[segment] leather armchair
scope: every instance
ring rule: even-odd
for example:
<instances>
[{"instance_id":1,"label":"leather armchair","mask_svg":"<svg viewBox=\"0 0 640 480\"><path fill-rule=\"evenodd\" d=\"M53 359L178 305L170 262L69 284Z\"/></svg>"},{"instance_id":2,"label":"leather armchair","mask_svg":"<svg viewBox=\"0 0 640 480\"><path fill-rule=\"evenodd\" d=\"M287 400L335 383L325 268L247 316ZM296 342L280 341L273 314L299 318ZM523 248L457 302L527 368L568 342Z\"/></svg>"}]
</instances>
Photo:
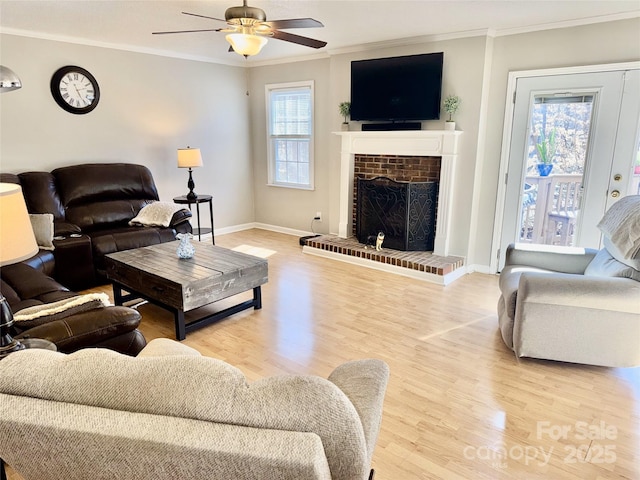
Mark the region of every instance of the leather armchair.
<instances>
[{"instance_id":1,"label":"leather armchair","mask_svg":"<svg viewBox=\"0 0 640 480\"><path fill-rule=\"evenodd\" d=\"M621 253L609 234L603 231L605 248L599 250L538 245L510 245L507 251L505 267L500 274L499 283L501 294L498 304L498 323L504 343L514 351L517 357L528 357L611 367L628 367L640 365L640 271L636 269L640 263L640 253ZM623 207L633 213L619 215L624 238L637 244L640 237L640 196L619 201L621 209L613 206L600 223L616 218Z\"/></svg>"},{"instance_id":2,"label":"leather armchair","mask_svg":"<svg viewBox=\"0 0 640 480\"><path fill-rule=\"evenodd\" d=\"M30 337L46 339L53 342L61 352L70 352L87 347L101 347L111 349L129 355L135 355L145 346L146 342L143 335L137 328L141 320L141 316L136 310L125 307L110 306L73 314L60 319L50 321L44 320L25 325L20 322L14 322L12 335L18 339ZM7 300L14 314L23 309L74 297L78 294L69 290L50 277L24 263L19 263L3 267L0 271L0 290Z\"/></svg>"},{"instance_id":3,"label":"leather armchair","mask_svg":"<svg viewBox=\"0 0 640 480\"><path fill-rule=\"evenodd\" d=\"M134 479L141 480L208 479L365 480L369 477L371 458L378 434L389 371L385 362L372 359L349 362L338 367L327 379L306 375L287 375L263 379L249 384L239 370L219 360L203 357L195 350L169 339L155 339L133 359L106 350L80 351L68 356L45 350L27 350L11 354L3 360L0 372L0 456L26 480Z\"/></svg>"},{"instance_id":4,"label":"leather armchair","mask_svg":"<svg viewBox=\"0 0 640 480\"><path fill-rule=\"evenodd\" d=\"M98 283L106 283L104 259L105 254L176 240L176 233L191 232L190 210L184 208L174 214L168 227L151 226L141 227L127 224L144 206L160 199L150 170L142 165L122 163L94 163L62 167L49 172L26 172L18 174L0 173L0 181L21 184L29 214L53 214L54 224L53 257L56 265L46 266L46 272L68 287L79 290L88 288Z\"/></svg>"}]
</instances>

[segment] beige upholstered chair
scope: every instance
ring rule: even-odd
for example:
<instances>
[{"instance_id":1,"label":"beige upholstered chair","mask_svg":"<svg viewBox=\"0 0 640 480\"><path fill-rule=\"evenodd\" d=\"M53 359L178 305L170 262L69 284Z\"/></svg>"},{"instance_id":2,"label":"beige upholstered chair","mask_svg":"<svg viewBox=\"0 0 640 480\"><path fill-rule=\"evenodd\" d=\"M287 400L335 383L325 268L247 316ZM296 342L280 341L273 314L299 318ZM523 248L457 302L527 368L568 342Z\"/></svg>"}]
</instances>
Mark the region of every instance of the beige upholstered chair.
<instances>
[{"instance_id":1,"label":"beige upholstered chair","mask_svg":"<svg viewBox=\"0 0 640 480\"><path fill-rule=\"evenodd\" d=\"M504 342L517 356L614 367L640 366L640 195L624 197L611 207L599 224L604 240L604 248L599 251L586 249L537 245L512 245L508 248L505 267L500 274L499 283L501 294L498 304L499 326Z\"/></svg>"},{"instance_id":2,"label":"beige upholstered chair","mask_svg":"<svg viewBox=\"0 0 640 480\"><path fill-rule=\"evenodd\" d=\"M315 376L293 375L272 377L249 384L239 370L221 361L201 356L193 349L168 339L155 339L134 358L103 349L85 349L69 355L43 350L27 350L11 354L0 365L0 456L27 480L120 479L152 480L199 479L366 480L370 472L370 464L380 425L383 400L388 378L388 367L384 362L372 359L349 362L338 367L327 380Z\"/></svg>"}]
</instances>

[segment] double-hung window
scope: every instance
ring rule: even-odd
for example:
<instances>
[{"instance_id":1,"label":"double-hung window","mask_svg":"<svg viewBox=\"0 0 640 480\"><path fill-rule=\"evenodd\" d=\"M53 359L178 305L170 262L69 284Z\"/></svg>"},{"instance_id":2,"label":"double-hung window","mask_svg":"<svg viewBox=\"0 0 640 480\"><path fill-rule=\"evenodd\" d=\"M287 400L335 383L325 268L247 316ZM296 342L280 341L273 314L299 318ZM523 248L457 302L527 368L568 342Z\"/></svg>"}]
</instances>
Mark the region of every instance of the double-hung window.
<instances>
[{"instance_id":1,"label":"double-hung window","mask_svg":"<svg viewBox=\"0 0 640 480\"><path fill-rule=\"evenodd\" d=\"M313 143L313 106L314 88L313 81L266 85L266 99L269 171L268 180L270 185L298 188L310 190L314 188Z\"/></svg>"}]
</instances>

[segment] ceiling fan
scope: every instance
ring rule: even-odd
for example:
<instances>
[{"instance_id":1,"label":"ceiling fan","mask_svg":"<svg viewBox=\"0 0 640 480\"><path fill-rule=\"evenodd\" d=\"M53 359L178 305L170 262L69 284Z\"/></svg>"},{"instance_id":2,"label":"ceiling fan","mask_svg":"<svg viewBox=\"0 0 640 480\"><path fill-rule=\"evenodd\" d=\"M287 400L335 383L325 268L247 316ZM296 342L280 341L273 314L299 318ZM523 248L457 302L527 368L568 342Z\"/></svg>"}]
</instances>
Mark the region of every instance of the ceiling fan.
<instances>
[{"instance_id":1,"label":"ceiling fan","mask_svg":"<svg viewBox=\"0 0 640 480\"><path fill-rule=\"evenodd\" d=\"M258 54L267 41L269 37L317 49L326 46L326 42L282 31L280 29L324 27L323 23L311 18L305 18L268 21L265 12L260 8L248 6L247 0L243 0L243 5L227 8L224 20L213 17L185 12L183 14L227 23L225 27L210 29L152 32L157 35L167 34L203 32L227 32L225 39L232 45L229 50L245 56Z\"/></svg>"}]
</instances>

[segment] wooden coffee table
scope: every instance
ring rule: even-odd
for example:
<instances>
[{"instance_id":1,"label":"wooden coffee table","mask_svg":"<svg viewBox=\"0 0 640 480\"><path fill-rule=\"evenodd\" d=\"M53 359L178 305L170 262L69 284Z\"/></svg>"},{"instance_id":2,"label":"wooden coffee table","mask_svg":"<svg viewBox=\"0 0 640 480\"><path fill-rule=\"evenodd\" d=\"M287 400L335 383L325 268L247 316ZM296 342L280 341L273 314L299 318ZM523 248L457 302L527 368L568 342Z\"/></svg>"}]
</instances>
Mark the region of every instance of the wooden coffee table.
<instances>
[{"instance_id":1,"label":"wooden coffee table","mask_svg":"<svg viewBox=\"0 0 640 480\"><path fill-rule=\"evenodd\" d=\"M268 281L268 265L265 259L205 243L193 242L196 252L192 259L179 259L176 254L179 241L161 244L124 251L106 255L106 273L113 286L115 304L120 305L132 299L142 298L173 312L175 320L176 338L181 341L186 337L186 333L251 307L258 309L262 308L261 295L261 285ZM184 313L252 289L254 298L186 324ZM123 295L124 289L129 295Z\"/></svg>"}]
</instances>

